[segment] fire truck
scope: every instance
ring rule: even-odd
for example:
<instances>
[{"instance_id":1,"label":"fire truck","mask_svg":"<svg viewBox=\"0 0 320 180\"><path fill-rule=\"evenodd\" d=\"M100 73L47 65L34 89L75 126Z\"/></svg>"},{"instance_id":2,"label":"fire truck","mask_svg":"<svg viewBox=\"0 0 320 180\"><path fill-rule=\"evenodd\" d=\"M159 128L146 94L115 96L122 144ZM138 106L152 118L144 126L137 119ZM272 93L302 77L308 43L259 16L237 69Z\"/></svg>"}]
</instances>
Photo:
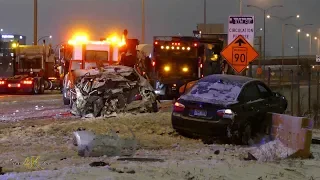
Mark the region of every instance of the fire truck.
<instances>
[{"instance_id":1,"label":"fire truck","mask_svg":"<svg viewBox=\"0 0 320 180\"><path fill-rule=\"evenodd\" d=\"M27 93L39 94L43 94L45 90L52 90L60 88L59 83L59 74L55 66L55 59L54 52L50 45L20 45L17 43L12 43L12 50L11 56L2 56L1 59L0 69L6 72L0 79L0 92L5 93L11 93L21 91Z\"/></svg>"},{"instance_id":2,"label":"fire truck","mask_svg":"<svg viewBox=\"0 0 320 180\"><path fill-rule=\"evenodd\" d=\"M223 48L224 41L217 38L211 38L188 36L156 36L154 38L152 64L152 71L150 76L154 85L156 94L157 94L162 98L175 98L179 96L179 88L187 82L193 81L202 78L202 77L210 74L221 73L221 68L220 68L222 60L220 53Z\"/></svg>"},{"instance_id":3,"label":"fire truck","mask_svg":"<svg viewBox=\"0 0 320 180\"><path fill-rule=\"evenodd\" d=\"M107 38L102 38L98 41L94 41L90 40L85 36L77 36L68 42L67 51L72 53L69 61L66 57L66 61L63 63L67 64L65 66L68 70L64 77L63 82L63 100L64 104L72 106L73 95L70 90L74 87L75 75L73 70L80 69L90 69L105 66L111 65L118 64L122 54L126 52L130 51L133 56L137 57L136 47L139 43L137 39L127 39L127 34L126 29L121 37L115 35Z\"/></svg>"}]
</instances>

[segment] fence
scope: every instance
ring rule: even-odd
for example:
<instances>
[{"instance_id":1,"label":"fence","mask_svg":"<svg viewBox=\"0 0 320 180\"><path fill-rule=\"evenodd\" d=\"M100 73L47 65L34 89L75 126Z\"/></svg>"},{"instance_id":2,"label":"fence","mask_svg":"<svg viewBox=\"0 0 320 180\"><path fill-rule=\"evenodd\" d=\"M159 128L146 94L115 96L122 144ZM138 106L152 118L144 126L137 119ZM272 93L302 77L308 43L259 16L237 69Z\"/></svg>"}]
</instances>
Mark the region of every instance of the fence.
<instances>
[{"instance_id":1,"label":"fence","mask_svg":"<svg viewBox=\"0 0 320 180\"><path fill-rule=\"evenodd\" d=\"M289 69L274 68L274 67L264 67L262 73L259 77L255 72L249 73L246 75L252 74L253 77L261 80L265 82L273 91L278 92L285 96L288 102L287 114L299 116L307 116L310 118L314 118L316 126L318 124L319 114L319 90L320 69L313 66L307 68L299 69L295 68Z\"/></svg>"}]
</instances>

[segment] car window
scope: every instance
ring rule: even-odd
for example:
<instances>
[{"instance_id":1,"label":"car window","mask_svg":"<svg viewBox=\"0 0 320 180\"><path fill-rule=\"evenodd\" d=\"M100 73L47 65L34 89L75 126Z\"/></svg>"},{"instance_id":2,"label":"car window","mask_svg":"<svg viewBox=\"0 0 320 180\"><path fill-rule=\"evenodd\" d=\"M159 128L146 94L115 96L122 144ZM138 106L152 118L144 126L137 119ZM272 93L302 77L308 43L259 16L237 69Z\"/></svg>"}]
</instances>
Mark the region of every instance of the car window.
<instances>
[{"instance_id":1,"label":"car window","mask_svg":"<svg viewBox=\"0 0 320 180\"><path fill-rule=\"evenodd\" d=\"M269 89L264 85L260 83L258 83L257 86L260 92L261 99L262 98L267 98L271 96L272 95Z\"/></svg>"},{"instance_id":2,"label":"car window","mask_svg":"<svg viewBox=\"0 0 320 180\"><path fill-rule=\"evenodd\" d=\"M239 101L243 102L247 102L257 100L261 98L260 95L260 93L256 85L251 83L249 84L247 84L243 89L240 95L239 96Z\"/></svg>"}]
</instances>

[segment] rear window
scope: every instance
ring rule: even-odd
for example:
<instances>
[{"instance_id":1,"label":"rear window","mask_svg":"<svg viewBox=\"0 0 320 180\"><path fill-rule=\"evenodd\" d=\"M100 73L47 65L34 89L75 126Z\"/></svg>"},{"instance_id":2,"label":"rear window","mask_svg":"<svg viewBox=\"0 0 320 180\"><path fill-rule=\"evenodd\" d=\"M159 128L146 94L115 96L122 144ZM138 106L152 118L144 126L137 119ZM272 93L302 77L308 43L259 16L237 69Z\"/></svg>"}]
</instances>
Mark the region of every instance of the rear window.
<instances>
[{"instance_id":1,"label":"rear window","mask_svg":"<svg viewBox=\"0 0 320 180\"><path fill-rule=\"evenodd\" d=\"M216 80L218 81L200 81L195 84L182 98L181 96L182 99L200 101L214 103L223 103L223 104L236 101L239 94L241 90L242 84L239 84L231 82L224 82L220 80Z\"/></svg>"}]
</instances>

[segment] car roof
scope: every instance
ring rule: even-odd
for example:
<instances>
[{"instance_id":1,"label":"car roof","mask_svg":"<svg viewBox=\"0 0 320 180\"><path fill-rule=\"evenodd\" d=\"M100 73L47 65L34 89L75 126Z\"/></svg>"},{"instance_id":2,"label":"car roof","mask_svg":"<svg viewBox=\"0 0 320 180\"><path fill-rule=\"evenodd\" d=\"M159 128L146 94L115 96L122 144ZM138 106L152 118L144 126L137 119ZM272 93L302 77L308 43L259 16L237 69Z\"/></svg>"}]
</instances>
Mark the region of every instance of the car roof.
<instances>
[{"instance_id":1,"label":"car roof","mask_svg":"<svg viewBox=\"0 0 320 180\"><path fill-rule=\"evenodd\" d=\"M241 84L243 85L252 81L260 81L256 79L244 76L236 75L218 74L214 74L205 77L199 80L199 82L210 82L220 81L225 81L232 82L237 84Z\"/></svg>"}]
</instances>

